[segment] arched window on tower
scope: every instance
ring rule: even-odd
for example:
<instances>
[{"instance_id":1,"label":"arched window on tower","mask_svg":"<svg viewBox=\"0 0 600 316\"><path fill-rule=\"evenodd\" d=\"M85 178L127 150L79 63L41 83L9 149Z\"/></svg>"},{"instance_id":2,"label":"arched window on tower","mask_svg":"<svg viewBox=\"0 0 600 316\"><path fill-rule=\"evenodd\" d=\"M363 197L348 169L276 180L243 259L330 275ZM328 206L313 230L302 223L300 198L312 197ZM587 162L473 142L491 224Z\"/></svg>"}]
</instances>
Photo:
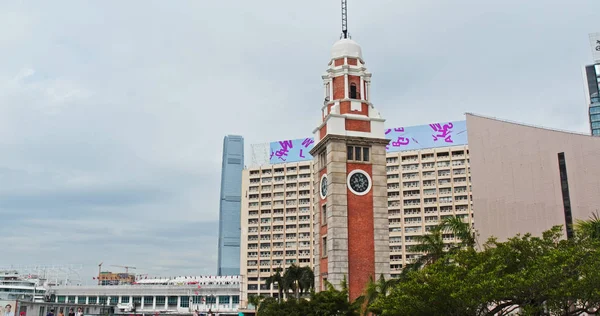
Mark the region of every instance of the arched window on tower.
<instances>
[{"instance_id":1,"label":"arched window on tower","mask_svg":"<svg viewBox=\"0 0 600 316\"><path fill-rule=\"evenodd\" d=\"M351 83L350 86L350 98L353 99L357 99L357 88L355 83Z\"/></svg>"}]
</instances>

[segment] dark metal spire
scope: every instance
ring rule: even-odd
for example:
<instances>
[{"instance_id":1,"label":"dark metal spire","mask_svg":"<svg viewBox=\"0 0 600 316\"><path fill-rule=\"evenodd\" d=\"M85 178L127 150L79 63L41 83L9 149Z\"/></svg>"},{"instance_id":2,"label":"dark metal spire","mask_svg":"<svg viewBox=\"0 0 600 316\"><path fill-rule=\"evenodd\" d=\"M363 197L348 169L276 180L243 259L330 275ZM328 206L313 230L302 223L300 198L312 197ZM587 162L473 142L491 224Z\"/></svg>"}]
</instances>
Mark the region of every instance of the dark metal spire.
<instances>
[{"instance_id":1,"label":"dark metal spire","mask_svg":"<svg viewBox=\"0 0 600 316\"><path fill-rule=\"evenodd\" d=\"M350 38L348 31L347 22L347 1L345 0L341 0L342 14L342 33L341 38L347 39L345 38Z\"/></svg>"}]
</instances>

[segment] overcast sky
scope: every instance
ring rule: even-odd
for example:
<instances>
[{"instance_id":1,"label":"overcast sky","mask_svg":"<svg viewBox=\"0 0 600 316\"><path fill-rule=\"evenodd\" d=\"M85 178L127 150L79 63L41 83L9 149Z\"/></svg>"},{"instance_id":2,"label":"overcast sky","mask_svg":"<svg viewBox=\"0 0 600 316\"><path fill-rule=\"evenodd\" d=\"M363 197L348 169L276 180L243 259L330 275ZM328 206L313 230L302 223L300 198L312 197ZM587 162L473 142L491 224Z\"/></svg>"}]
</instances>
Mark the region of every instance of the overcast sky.
<instances>
[{"instance_id":1,"label":"overcast sky","mask_svg":"<svg viewBox=\"0 0 600 316\"><path fill-rule=\"evenodd\" d=\"M107 265L134 265L139 273L168 276L216 273L220 165L223 135L242 134L248 144L310 136L319 119L323 95L321 77L329 61L330 47L340 36L339 0L163 1L4 0L0 2L0 241L0 264L84 264L83 279L89 283L101 260ZM516 0L494 1L468 0L349 0L349 27L352 38L362 45L364 58L373 76L372 101L391 127L463 119L466 111L560 129L589 132L581 67L592 60L587 33L600 31L597 14L600 7L598 0Z\"/></svg>"}]
</instances>

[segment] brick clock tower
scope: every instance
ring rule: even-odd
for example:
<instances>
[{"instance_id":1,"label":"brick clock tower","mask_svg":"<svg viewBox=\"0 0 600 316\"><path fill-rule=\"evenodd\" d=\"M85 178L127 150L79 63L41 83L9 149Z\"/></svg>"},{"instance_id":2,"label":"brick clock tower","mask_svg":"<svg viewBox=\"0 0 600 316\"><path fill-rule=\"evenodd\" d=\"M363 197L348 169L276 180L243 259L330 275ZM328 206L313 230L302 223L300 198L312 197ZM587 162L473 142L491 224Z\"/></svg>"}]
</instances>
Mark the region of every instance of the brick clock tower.
<instances>
[{"instance_id":1,"label":"brick clock tower","mask_svg":"<svg viewBox=\"0 0 600 316\"><path fill-rule=\"evenodd\" d=\"M370 101L370 84L371 74L366 70L361 48L356 42L350 39L344 30L341 40L334 44L327 72L323 76L325 95L321 123L314 131L315 147L310 151L314 158L314 185L315 189L314 220L315 244L314 256L315 288L319 291L325 289L324 280L338 288L345 276L348 282L350 299L354 299L363 294L370 277L377 279L381 274L389 279L389 240L387 203L386 146L390 140L385 139L384 120Z\"/></svg>"}]
</instances>

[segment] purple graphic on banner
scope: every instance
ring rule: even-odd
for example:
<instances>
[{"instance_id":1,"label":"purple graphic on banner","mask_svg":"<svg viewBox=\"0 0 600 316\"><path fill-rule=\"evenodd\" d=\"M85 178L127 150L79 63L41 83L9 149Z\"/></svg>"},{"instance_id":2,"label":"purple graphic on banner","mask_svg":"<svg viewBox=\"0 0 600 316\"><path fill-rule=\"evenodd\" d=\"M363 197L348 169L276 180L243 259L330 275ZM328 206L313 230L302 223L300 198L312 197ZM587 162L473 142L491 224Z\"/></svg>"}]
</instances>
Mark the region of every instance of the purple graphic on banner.
<instances>
[{"instance_id":1,"label":"purple graphic on banner","mask_svg":"<svg viewBox=\"0 0 600 316\"><path fill-rule=\"evenodd\" d=\"M301 161L310 160L313 158L309 153L314 145L314 140L311 138L303 138L305 139L286 140L275 142L270 142L270 163L272 164L277 163L294 162Z\"/></svg>"},{"instance_id":2,"label":"purple graphic on banner","mask_svg":"<svg viewBox=\"0 0 600 316\"><path fill-rule=\"evenodd\" d=\"M439 122L426 125L393 128L385 130L385 137L391 141L386 147L387 152L397 152L449 146L463 145L467 145L466 121L456 121L452 122ZM312 160L313 158L309 153L314 146L314 142L313 138L302 138L304 139L284 140L270 143L270 163L272 164Z\"/></svg>"},{"instance_id":3,"label":"purple graphic on banner","mask_svg":"<svg viewBox=\"0 0 600 316\"><path fill-rule=\"evenodd\" d=\"M430 126L433 130L433 131L437 133L432 134L432 136L434 141L438 141L438 138L443 138L446 143L453 143L451 136L453 125L450 121L448 124L444 124L443 126L439 123L430 124Z\"/></svg>"},{"instance_id":4,"label":"purple graphic on banner","mask_svg":"<svg viewBox=\"0 0 600 316\"><path fill-rule=\"evenodd\" d=\"M413 126L409 127L390 129L386 130L386 138L391 141L386 148L388 152L393 152L450 146L461 145L467 144L466 121L457 121L453 122L438 122L426 125Z\"/></svg>"}]
</instances>

